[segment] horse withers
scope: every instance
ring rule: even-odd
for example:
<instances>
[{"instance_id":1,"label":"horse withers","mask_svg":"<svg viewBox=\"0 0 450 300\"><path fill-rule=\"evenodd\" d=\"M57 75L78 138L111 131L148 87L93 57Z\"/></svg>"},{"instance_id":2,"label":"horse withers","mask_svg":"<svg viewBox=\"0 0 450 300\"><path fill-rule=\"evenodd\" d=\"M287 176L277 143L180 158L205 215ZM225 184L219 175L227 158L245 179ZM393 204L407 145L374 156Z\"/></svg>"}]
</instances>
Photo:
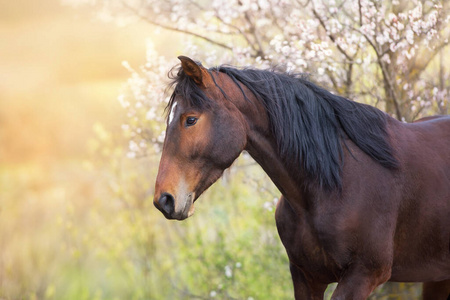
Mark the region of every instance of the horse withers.
<instances>
[{"instance_id":1,"label":"horse withers","mask_svg":"<svg viewBox=\"0 0 450 300\"><path fill-rule=\"evenodd\" d=\"M409 124L402 123L373 107L355 102L333 94L319 87L300 75L250 68L240 69L224 66L207 69L189 58L180 56L181 66L172 81L174 90L168 105L169 112L165 140L155 187L154 205L169 219L182 220L192 215L196 199L223 174L243 150L247 151L263 169L282 193L275 215L278 232L288 255L296 299L322 299L328 283L339 282L331 299L366 299L377 286L387 281L424 282L423 299L446 300L450 294L450 117L444 116Z\"/></svg>"}]
</instances>

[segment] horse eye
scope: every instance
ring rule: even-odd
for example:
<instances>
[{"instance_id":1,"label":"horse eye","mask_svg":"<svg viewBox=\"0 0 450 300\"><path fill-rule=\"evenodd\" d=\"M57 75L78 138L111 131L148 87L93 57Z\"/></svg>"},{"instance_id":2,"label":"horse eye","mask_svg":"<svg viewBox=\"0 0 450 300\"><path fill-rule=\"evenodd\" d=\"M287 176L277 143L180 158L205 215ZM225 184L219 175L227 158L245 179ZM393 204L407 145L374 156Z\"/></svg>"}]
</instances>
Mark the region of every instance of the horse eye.
<instances>
[{"instance_id":1,"label":"horse eye","mask_svg":"<svg viewBox=\"0 0 450 300\"><path fill-rule=\"evenodd\" d=\"M188 126L192 126L196 124L198 119L199 118L193 117L187 117L186 121L186 125Z\"/></svg>"}]
</instances>

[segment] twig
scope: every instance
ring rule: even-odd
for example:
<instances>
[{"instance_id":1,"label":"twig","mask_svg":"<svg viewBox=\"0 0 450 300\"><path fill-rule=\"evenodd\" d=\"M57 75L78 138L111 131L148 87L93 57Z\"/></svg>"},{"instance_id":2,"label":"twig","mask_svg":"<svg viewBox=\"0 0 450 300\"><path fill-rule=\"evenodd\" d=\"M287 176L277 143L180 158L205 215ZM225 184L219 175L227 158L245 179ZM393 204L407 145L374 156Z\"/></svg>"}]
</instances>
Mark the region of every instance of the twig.
<instances>
[{"instance_id":1,"label":"twig","mask_svg":"<svg viewBox=\"0 0 450 300\"><path fill-rule=\"evenodd\" d=\"M191 31L174 27L159 23L148 18L140 13L138 10L122 1L121 0L122 5L128 9L141 19L148 23L149 23L155 26L160 27L164 29L176 32L178 32L193 36L206 41L210 43L231 51L233 50L232 47L204 36Z\"/></svg>"}]
</instances>

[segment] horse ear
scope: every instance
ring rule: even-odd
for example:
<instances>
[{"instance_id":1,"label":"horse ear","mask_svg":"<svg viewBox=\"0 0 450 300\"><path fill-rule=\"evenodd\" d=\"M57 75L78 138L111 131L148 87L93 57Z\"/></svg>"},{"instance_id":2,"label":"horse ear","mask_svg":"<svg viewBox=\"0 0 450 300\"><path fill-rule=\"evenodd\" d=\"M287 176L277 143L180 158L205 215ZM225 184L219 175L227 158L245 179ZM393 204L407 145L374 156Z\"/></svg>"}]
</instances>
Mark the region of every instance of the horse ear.
<instances>
[{"instance_id":1,"label":"horse ear","mask_svg":"<svg viewBox=\"0 0 450 300\"><path fill-rule=\"evenodd\" d=\"M182 68L185 73L194 80L195 83L201 86L207 86L207 82L209 79L208 72L203 66L199 65L190 58L185 56L178 56L178 58L181 62Z\"/></svg>"}]
</instances>

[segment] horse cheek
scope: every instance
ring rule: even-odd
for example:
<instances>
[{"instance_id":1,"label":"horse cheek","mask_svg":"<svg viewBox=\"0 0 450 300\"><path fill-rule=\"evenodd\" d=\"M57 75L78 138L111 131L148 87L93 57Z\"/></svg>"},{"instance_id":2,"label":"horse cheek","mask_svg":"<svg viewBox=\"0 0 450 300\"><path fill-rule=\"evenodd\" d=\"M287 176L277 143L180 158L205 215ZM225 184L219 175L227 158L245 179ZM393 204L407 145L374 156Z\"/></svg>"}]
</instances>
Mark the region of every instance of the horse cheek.
<instances>
[{"instance_id":1,"label":"horse cheek","mask_svg":"<svg viewBox=\"0 0 450 300\"><path fill-rule=\"evenodd\" d=\"M237 123L232 126L228 127L226 131L224 130L216 133L213 144L213 155L215 163L219 165L223 170L229 167L237 158L243 150L245 146L246 137L245 132Z\"/></svg>"}]
</instances>

